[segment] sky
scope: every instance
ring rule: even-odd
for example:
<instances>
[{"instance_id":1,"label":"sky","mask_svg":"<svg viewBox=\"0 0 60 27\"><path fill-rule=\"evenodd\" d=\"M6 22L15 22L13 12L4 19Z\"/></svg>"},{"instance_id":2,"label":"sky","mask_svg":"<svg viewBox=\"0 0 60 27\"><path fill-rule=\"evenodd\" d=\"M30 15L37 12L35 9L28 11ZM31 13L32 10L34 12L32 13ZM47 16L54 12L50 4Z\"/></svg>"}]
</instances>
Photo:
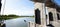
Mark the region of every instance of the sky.
<instances>
[{"instance_id":1,"label":"sky","mask_svg":"<svg viewBox=\"0 0 60 27\"><path fill-rule=\"evenodd\" d=\"M59 6L60 4L60 0L55 0L55 1Z\"/></svg>"},{"instance_id":2,"label":"sky","mask_svg":"<svg viewBox=\"0 0 60 27\"><path fill-rule=\"evenodd\" d=\"M32 1L28 0L6 0L4 11L3 10L4 4L4 0L2 0L2 12L1 10L2 13L1 14L7 15L12 14L21 15L19 16L26 15L34 15L34 3ZM60 0L55 0L58 5L60 5Z\"/></svg>"}]
</instances>

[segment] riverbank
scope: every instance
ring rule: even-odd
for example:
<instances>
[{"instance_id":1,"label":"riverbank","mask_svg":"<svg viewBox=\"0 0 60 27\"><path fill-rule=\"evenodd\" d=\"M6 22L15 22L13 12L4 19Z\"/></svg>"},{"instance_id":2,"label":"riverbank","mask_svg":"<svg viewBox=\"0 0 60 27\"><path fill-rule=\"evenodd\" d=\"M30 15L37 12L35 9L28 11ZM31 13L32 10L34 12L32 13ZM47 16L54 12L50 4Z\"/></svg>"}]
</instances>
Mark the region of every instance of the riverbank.
<instances>
[{"instance_id":1,"label":"riverbank","mask_svg":"<svg viewBox=\"0 0 60 27\"><path fill-rule=\"evenodd\" d=\"M0 15L0 20L5 20L17 18L26 17L30 17L34 18L34 16L24 16L12 15Z\"/></svg>"}]
</instances>

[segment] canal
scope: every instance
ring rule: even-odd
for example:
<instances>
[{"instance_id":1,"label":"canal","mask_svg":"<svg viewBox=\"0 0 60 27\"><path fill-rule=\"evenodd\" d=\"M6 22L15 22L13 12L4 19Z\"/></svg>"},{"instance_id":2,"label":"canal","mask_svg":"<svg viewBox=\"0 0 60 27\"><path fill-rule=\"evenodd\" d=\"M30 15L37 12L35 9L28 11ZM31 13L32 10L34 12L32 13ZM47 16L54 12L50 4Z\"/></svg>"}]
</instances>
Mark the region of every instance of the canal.
<instances>
[{"instance_id":1,"label":"canal","mask_svg":"<svg viewBox=\"0 0 60 27\"><path fill-rule=\"evenodd\" d=\"M6 23L6 27L28 27L28 22L30 21L35 22L35 19L30 17L22 17L20 18L13 19L7 20L5 20L4 23ZM24 21L25 20L27 21Z\"/></svg>"}]
</instances>

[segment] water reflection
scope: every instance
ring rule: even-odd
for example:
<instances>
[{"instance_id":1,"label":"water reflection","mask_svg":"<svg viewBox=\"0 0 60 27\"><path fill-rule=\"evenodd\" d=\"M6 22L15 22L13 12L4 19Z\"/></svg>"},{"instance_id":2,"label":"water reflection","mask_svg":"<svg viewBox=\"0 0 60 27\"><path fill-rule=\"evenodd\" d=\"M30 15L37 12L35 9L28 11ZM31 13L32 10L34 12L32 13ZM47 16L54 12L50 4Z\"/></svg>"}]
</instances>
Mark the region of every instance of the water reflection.
<instances>
[{"instance_id":1,"label":"water reflection","mask_svg":"<svg viewBox=\"0 0 60 27\"><path fill-rule=\"evenodd\" d=\"M6 27L29 27L27 26L29 21L30 21L34 22L34 18L28 17L23 17L25 18L21 18L13 19L7 20L5 21L6 25ZM27 22L24 22L25 19Z\"/></svg>"}]
</instances>

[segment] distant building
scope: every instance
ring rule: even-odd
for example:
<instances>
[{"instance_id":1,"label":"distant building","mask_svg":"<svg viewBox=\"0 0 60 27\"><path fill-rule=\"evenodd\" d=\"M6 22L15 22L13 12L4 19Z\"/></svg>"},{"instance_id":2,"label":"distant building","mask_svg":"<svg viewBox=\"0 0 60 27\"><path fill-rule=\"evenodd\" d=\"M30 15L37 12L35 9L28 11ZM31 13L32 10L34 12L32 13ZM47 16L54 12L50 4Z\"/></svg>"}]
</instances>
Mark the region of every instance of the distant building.
<instances>
[{"instance_id":1,"label":"distant building","mask_svg":"<svg viewBox=\"0 0 60 27\"><path fill-rule=\"evenodd\" d=\"M59 24L60 26L60 6L57 5L54 1L55 0L30 0L32 1L36 4L34 4L35 8L34 7L35 11L35 22L29 22L28 27L50 27L48 26L53 27L60 27ZM48 13L47 15L45 9L49 10L48 11Z\"/></svg>"}]
</instances>

